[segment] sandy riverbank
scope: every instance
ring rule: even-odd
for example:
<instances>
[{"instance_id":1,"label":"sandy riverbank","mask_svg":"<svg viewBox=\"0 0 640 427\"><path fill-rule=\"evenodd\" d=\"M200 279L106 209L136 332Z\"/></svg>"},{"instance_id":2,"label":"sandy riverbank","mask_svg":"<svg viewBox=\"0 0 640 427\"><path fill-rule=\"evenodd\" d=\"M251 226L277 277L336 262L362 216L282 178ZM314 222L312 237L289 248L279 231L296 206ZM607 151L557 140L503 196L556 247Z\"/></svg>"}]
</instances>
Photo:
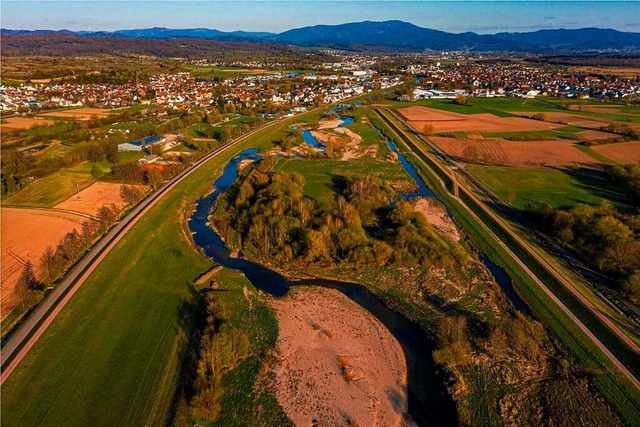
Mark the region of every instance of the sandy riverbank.
<instances>
[{"instance_id":1,"label":"sandy riverbank","mask_svg":"<svg viewBox=\"0 0 640 427\"><path fill-rule=\"evenodd\" d=\"M400 345L383 324L364 309L336 290L314 287L295 288L286 298L272 300L271 306L275 309L279 325L279 334L276 350L277 363L274 369L276 376L276 397L291 420L298 426L310 426L315 418L320 426L344 425L351 421L363 426L401 426L407 409L407 368L404 354Z\"/></svg>"},{"instance_id":2,"label":"sandy riverbank","mask_svg":"<svg viewBox=\"0 0 640 427\"><path fill-rule=\"evenodd\" d=\"M452 241L456 242L460 241L461 237L460 232L447 213L444 207L436 202L426 198L422 198L417 201L414 207L414 210L423 214L431 225Z\"/></svg>"}]
</instances>

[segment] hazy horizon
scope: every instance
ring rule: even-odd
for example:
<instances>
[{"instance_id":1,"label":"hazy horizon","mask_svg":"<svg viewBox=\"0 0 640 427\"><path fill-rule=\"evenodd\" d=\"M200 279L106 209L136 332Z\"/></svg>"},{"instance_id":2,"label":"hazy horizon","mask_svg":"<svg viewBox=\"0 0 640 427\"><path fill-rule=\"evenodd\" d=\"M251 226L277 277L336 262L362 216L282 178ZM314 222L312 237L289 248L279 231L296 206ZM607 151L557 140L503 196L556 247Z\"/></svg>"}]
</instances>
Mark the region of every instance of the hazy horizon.
<instances>
[{"instance_id":1,"label":"hazy horizon","mask_svg":"<svg viewBox=\"0 0 640 427\"><path fill-rule=\"evenodd\" d=\"M32 30L37 29L83 31L109 31L150 27L185 28L206 28L224 31L280 32L295 28L320 24L332 25L350 22L397 20L407 21L419 26L457 33L470 31L482 34L489 34L506 31L519 31L526 32L544 29L599 27L640 33L640 1L540 1L536 2L454 1L360 1L340 2L336 1L310 2L286 1L139 1L135 2L113 1L4 1L0 3L2 15L0 22L2 28Z\"/></svg>"}]
</instances>

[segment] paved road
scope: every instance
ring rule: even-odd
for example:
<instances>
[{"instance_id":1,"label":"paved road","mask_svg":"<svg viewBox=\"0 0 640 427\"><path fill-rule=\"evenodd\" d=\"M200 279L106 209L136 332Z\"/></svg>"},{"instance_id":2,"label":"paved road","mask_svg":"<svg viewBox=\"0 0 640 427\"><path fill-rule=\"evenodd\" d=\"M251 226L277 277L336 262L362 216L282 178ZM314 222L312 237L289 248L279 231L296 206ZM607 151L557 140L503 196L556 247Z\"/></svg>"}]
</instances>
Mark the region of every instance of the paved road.
<instances>
[{"instance_id":1,"label":"paved road","mask_svg":"<svg viewBox=\"0 0 640 427\"><path fill-rule=\"evenodd\" d=\"M199 159L166 183L136 206L127 216L113 227L106 235L101 238L81 260L54 289L10 338L0 352L0 360L1 366L0 385L5 381L74 294L100 263L120 240L138 221L149 210L167 193L193 172L209 160L226 149L250 136L267 128L279 124L281 120L276 120L220 147Z\"/></svg>"},{"instance_id":2,"label":"paved road","mask_svg":"<svg viewBox=\"0 0 640 427\"><path fill-rule=\"evenodd\" d=\"M551 299L605 355L615 367L629 379L633 383L636 388L640 389L640 382L626 367L573 313L528 267L523 261L512 252L510 248L495 235L489 227L485 225L485 229L493 236L500 245L538 285L545 293ZM400 128L390 117L380 110L376 110L379 116L389 124L391 124L391 131L403 133L404 138L413 150L418 150L423 154L429 156L427 152L418 145L411 142L410 134ZM502 222L494 213L472 194L461 186L459 191L464 191L469 197L473 198L480 207L495 220L502 225L504 229L526 249L528 245L523 240L507 227ZM460 198L450 195L455 199L480 223L484 225L484 223ZM555 270L551 270L550 273L564 284L564 279ZM632 348L637 352L637 347L633 341L629 342L629 337L623 334L628 344L633 344ZM599 319L603 317L607 320L606 324L610 325L611 321L600 313ZM429 169L432 169L417 156L415 156ZM443 189L448 192L444 183L440 180ZM451 176L452 172L441 169ZM464 178L457 176L458 181L464 180ZM536 254L538 261L544 261ZM616 332L617 328L611 331Z\"/></svg>"}]
</instances>

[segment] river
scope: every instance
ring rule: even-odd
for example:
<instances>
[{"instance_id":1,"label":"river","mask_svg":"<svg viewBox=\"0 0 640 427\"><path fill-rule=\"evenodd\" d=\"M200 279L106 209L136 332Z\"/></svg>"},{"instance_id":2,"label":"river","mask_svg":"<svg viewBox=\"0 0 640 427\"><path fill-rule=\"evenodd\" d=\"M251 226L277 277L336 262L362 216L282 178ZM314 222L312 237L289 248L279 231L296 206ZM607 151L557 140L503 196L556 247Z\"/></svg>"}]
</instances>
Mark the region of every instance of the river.
<instances>
[{"instance_id":1,"label":"river","mask_svg":"<svg viewBox=\"0 0 640 427\"><path fill-rule=\"evenodd\" d=\"M258 149L247 149L234 156L225 167L223 173L215 182L211 193L198 199L196 209L189 221L189 227L193 234L194 242L213 260L220 265L241 271L255 287L275 297L285 296L291 286L314 285L336 289L369 311L386 326L402 346L407 360L409 413L419 425L430 426L448 426L457 425L457 415L454 402L448 393L442 376L438 371L431 354L434 349L432 340L419 326L391 309L364 287L360 285L331 280L317 279L291 282L278 273L241 257L233 257L219 235L208 226L208 217L217 197L225 192L238 176L238 164L245 159L260 160ZM493 262L484 254L480 252L479 257L516 308L527 315L531 315L530 309L516 292L507 273ZM406 198L425 197L437 199L436 194L430 190L415 168L396 147L391 140L385 137L390 150L396 153L399 161L409 175L416 181L419 190ZM324 148L307 129L302 131L303 137L308 144L320 149ZM353 122L353 117L339 117L343 122L339 126L345 126Z\"/></svg>"},{"instance_id":2,"label":"river","mask_svg":"<svg viewBox=\"0 0 640 427\"><path fill-rule=\"evenodd\" d=\"M193 234L194 241L213 261L223 266L241 271L255 287L275 297L285 296L290 286L314 285L336 289L369 311L386 326L402 346L407 361L408 379L408 404L409 414L420 426L457 426L457 415L454 402L447 390L442 375L438 370L432 357L433 343L427 334L416 324L389 308L363 286L339 281L315 279L292 283L276 272L240 257L233 257L218 234L208 226L208 217L217 197L226 191L238 175L237 166L244 159L260 159L257 149L249 149L241 152L232 158L225 167L223 173L214 183L214 190L208 195L198 199L196 209L189 221L189 227Z\"/></svg>"}]
</instances>

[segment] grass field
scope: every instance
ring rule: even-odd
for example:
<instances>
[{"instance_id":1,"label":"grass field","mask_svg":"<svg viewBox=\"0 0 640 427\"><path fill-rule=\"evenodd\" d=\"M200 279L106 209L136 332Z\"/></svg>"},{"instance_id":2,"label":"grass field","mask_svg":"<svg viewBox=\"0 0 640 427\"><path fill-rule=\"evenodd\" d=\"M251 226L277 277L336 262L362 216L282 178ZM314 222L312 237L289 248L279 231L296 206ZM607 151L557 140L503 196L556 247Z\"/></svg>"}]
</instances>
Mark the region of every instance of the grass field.
<instances>
[{"instance_id":1,"label":"grass field","mask_svg":"<svg viewBox=\"0 0 640 427\"><path fill-rule=\"evenodd\" d=\"M266 69L254 69L230 67L218 67L194 65L186 65L185 68L191 73L198 76L226 78L230 78L260 75L268 74L272 70Z\"/></svg>"},{"instance_id":2,"label":"grass field","mask_svg":"<svg viewBox=\"0 0 640 427\"><path fill-rule=\"evenodd\" d=\"M277 171L296 171L303 175L305 179L305 184L304 191L307 196L317 198L323 195L329 190L333 191L335 186L335 181L345 177L361 175L375 176L384 181L397 182L409 182L410 178L404 171L404 169L397 163L367 160L360 161L354 160L347 162L339 160L331 160L325 159L317 160L296 159L292 160L279 160L274 169Z\"/></svg>"},{"instance_id":3,"label":"grass field","mask_svg":"<svg viewBox=\"0 0 640 427\"><path fill-rule=\"evenodd\" d=\"M147 153L143 151L123 151L118 153L118 159L120 163L125 163L138 160L145 157Z\"/></svg>"},{"instance_id":4,"label":"grass field","mask_svg":"<svg viewBox=\"0 0 640 427\"><path fill-rule=\"evenodd\" d=\"M190 245L179 219L198 196L209 190L217 172L236 152L249 147L270 148L273 141L287 133L288 126L297 120L306 121L318 116L317 112L286 121L238 144L212 159L204 166L192 174L166 196L133 227L93 273L32 349L3 386L1 407L4 426L45 425L84 426L89 425L163 425L172 423L169 419L177 386L180 356L185 340L181 327L182 309L190 300L189 283L211 266L211 262L201 255Z\"/></svg>"},{"instance_id":5,"label":"grass field","mask_svg":"<svg viewBox=\"0 0 640 427\"><path fill-rule=\"evenodd\" d=\"M34 206L51 207L74 195L78 189L81 190L97 180L89 173L76 172L66 169L52 174L33 182L16 194L6 198L3 202L7 205L26 206Z\"/></svg>"},{"instance_id":6,"label":"grass field","mask_svg":"<svg viewBox=\"0 0 640 427\"><path fill-rule=\"evenodd\" d=\"M569 208L581 203L593 205L600 205L605 199L617 205L626 205L626 196L621 192L616 190L606 178L598 172L582 170L575 171L565 170L548 170L474 165L466 167L470 172L498 195L502 199L508 202L518 209L526 209L532 202L547 203L556 208Z\"/></svg>"}]
</instances>

